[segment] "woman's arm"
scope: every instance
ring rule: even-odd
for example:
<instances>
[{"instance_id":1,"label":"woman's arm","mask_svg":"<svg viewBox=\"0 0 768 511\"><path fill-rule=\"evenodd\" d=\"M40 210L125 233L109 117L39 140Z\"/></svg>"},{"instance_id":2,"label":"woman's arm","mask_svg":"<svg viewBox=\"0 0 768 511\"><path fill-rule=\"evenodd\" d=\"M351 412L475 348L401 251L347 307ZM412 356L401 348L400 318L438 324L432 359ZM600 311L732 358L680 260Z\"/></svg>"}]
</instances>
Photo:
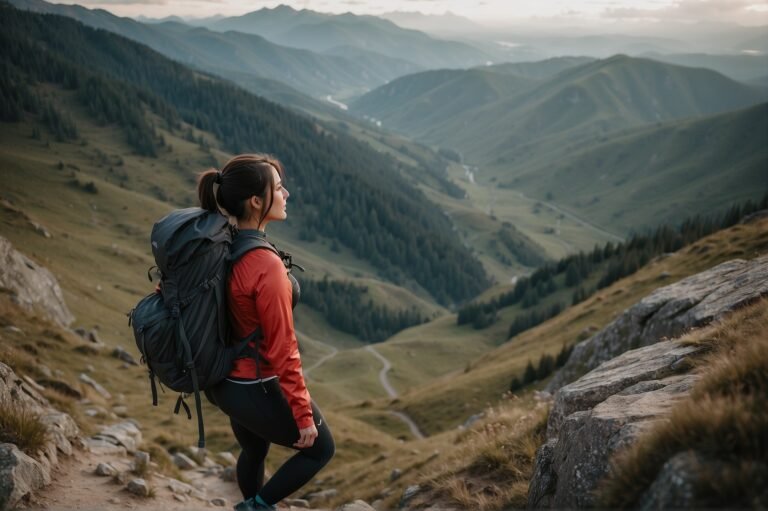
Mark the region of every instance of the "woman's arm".
<instances>
[{"instance_id":1,"label":"woman's arm","mask_svg":"<svg viewBox=\"0 0 768 511\"><path fill-rule=\"evenodd\" d=\"M282 261L274 254L266 250L255 250L260 261L256 262L264 269L256 285L256 306L264 336L261 352L278 375L280 387L290 406L297 425L300 430L314 426L310 398L303 375L297 341L294 328L292 310L292 288Z\"/></svg>"}]
</instances>

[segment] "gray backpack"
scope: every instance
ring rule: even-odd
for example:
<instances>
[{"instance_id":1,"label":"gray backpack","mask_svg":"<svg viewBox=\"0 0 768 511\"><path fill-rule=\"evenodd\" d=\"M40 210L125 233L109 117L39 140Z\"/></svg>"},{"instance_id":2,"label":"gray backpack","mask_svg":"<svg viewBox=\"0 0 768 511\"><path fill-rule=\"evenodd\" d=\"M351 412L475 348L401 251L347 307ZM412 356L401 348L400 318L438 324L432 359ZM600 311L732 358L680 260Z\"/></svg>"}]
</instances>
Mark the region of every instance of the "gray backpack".
<instances>
[{"instance_id":1,"label":"gray backpack","mask_svg":"<svg viewBox=\"0 0 768 511\"><path fill-rule=\"evenodd\" d=\"M158 406L156 381L179 393L174 412L178 414L182 406L191 420L191 410L184 400L186 394L194 394L198 421L199 447L204 448L205 444L200 392L222 381L231 372L235 358L254 356L258 360L258 344L255 350L247 344L252 340L258 342L262 336L259 329L243 339L231 340L226 300L227 277L232 264L248 251L255 249L267 249L284 256L262 236L252 235L238 236L236 251L231 248L235 231L224 216L198 208L175 210L157 222L152 229L151 239L153 255L161 277L161 292L155 292L143 298L129 314L129 319L142 360L148 368L153 404Z\"/></svg>"}]
</instances>

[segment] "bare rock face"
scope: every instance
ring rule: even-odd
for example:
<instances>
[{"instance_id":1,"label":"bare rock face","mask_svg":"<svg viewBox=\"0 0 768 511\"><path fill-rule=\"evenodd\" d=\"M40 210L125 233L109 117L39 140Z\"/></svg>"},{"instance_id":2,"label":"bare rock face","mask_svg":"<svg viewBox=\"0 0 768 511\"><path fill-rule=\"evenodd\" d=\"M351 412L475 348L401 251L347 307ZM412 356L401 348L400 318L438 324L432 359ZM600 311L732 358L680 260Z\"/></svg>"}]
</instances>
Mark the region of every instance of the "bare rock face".
<instances>
[{"instance_id":1,"label":"bare rock face","mask_svg":"<svg viewBox=\"0 0 768 511\"><path fill-rule=\"evenodd\" d=\"M697 378L694 374L672 376L659 380L646 381L632 386L619 393L608 398L590 410L580 411L570 414L563 423L556 441L550 442L548 452L538 452L535 474L529 493L529 507L579 508L595 506L593 493L599 482L607 473L612 455L630 445L653 424L669 414L674 404L686 397Z\"/></svg>"},{"instance_id":2,"label":"bare rock face","mask_svg":"<svg viewBox=\"0 0 768 511\"><path fill-rule=\"evenodd\" d=\"M577 346L566 365L555 377L549 388L556 391L547 427L547 441L538 450L529 489L528 507L563 508L594 507L594 490L607 474L612 457L637 441L638 437L659 421L667 418L677 403L688 396L698 376L689 373L691 357L699 355L703 347L665 339L677 337L692 327L703 326L768 293L768 256L751 261L730 261L656 291L628 309L608 326ZM693 467L697 464L688 457L676 457L668 461L641 504L643 508L683 507L692 505L688 497L695 478Z\"/></svg>"},{"instance_id":3,"label":"bare rock face","mask_svg":"<svg viewBox=\"0 0 768 511\"><path fill-rule=\"evenodd\" d=\"M734 310L768 294L768 255L749 261L735 259L657 290L626 310L613 322L590 338L576 345L567 363L553 378L547 387L548 391L552 392L573 381L603 363L629 350L653 344L665 338L675 338L691 328L704 326Z\"/></svg>"},{"instance_id":4,"label":"bare rock face","mask_svg":"<svg viewBox=\"0 0 768 511\"><path fill-rule=\"evenodd\" d=\"M629 351L604 363L597 369L585 375L578 380L562 388L556 393L554 404L549 416L547 432L548 437L556 436L567 417L573 413L591 409L611 396L634 389L633 393L654 391L658 388L660 380L688 369L687 358L700 352L703 348L698 346L686 346L674 341L665 341L646 347Z\"/></svg>"},{"instance_id":5,"label":"bare rock face","mask_svg":"<svg viewBox=\"0 0 768 511\"><path fill-rule=\"evenodd\" d=\"M68 455L72 454L72 443L79 434L78 428L70 416L52 408L44 397L30 384L16 375L10 367L0 362L0 401L11 407L17 407L37 416L46 427L48 434L48 439L36 453L27 454L19 450L16 445L8 443L0 444L0 510L16 507L18 503L32 492L41 488L49 483L51 470L58 463L58 453Z\"/></svg>"},{"instance_id":6,"label":"bare rock face","mask_svg":"<svg viewBox=\"0 0 768 511\"><path fill-rule=\"evenodd\" d=\"M60 287L56 279L49 270L39 265L13 248L12 244L5 238L0 236L0 286L13 291L15 301L28 310L41 314L51 321L65 327L74 321L74 317L67 307Z\"/></svg>"}]
</instances>

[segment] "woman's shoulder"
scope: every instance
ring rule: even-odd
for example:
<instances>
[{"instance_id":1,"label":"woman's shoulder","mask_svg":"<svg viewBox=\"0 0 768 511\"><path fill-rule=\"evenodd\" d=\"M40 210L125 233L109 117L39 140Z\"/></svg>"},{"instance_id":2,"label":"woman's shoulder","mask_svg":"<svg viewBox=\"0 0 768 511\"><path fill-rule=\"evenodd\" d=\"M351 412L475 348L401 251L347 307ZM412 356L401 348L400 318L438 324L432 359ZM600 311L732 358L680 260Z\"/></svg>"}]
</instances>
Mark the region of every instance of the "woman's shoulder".
<instances>
[{"instance_id":1,"label":"woman's shoulder","mask_svg":"<svg viewBox=\"0 0 768 511\"><path fill-rule=\"evenodd\" d=\"M266 248L257 248L249 251L239 259L235 266L236 268L249 269L255 270L256 269L262 268L267 271L273 271L277 269L285 268L281 259L274 251Z\"/></svg>"}]
</instances>

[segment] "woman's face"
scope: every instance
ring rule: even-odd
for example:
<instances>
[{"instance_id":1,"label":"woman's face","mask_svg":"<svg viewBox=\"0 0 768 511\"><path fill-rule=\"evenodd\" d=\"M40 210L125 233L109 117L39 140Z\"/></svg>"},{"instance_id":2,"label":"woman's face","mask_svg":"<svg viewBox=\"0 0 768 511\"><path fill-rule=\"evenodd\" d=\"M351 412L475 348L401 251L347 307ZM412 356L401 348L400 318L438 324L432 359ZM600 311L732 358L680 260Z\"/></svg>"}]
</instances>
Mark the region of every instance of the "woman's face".
<instances>
[{"instance_id":1,"label":"woman's face","mask_svg":"<svg viewBox=\"0 0 768 511\"><path fill-rule=\"evenodd\" d=\"M287 199L290 195L287 189L283 187L280 175L274 167L271 167L273 177L274 187L272 191L272 206L265 216L262 224L266 224L268 221L279 220L285 220L287 216L286 205Z\"/></svg>"}]
</instances>

